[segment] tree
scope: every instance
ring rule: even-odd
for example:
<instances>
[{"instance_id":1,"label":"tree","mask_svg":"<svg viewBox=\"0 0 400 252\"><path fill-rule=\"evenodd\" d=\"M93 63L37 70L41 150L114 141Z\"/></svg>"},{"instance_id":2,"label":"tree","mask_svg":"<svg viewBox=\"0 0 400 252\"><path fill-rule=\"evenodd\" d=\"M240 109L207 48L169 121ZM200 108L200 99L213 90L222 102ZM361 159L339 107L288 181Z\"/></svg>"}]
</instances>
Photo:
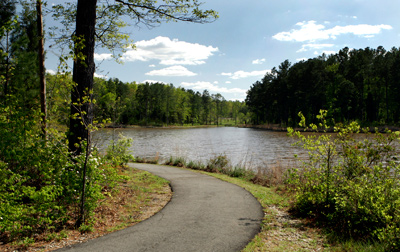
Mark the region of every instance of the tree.
<instances>
[{"instance_id":1,"label":"tree","mask_svg":"<svg viewBox=\"0 0 400 252\"><path fill-rule=\"evenodd\" d=\"M3 85L3 90L1 90L1 94L5 97L8 93L8 87L11 76L11 66L10 53L11 49L10 38L10 34L14 26L12 21L15 14L16 4L16 0L7 0L2 2L0 6L0 66L0 72L2 77L0 79Z\"/></svg>"},{"instance_id":2,"label":"tree","mask_svg":"<svg viewBox=\"0 0 400 252\"><path fill-rule=\"evenodd\" d=\"M131 19L136 20L136 24L144 24L145 26L152 27L168 21L182 21L200 23L204 23L214 21L218 16L216 12L212 10L200 10L201 3L196 0L186 0L166 1L158 4L156 0L143 1L135 0L116 0L112 2L108 1L84 0L78 0L76 8L76 28L74 36L74 56L73 79L76 84L71 93L72 98L71 111L72 118L70 124L69 146L72 152L81 153L80 141L89 139L88 125L92 124L93 116L92 94L93 86L93 78L95 66L93 58L96 38L104 46L110 49L123 37L118 31L119 28L125 26L120 16L129 16ZM96 27L96 18L99 17L99 25ZM96 10L99 10L100 14L96 17ZM65 8L58 6L60 10L65 10ZM70 10L75 6L70 5Z\"/></svg>"},{"instance_id":3,"label":"tree","mask_svg":"<svg viewBox=\"0 0 400 252\"><path fill-rule=\"evenodd\" d=\"M74 39L74 49L73 80L76 84L71 91L71 112L69 142L69 149L77 154L79 154L82 150L80 145L83 140L88 141L87 146L90 146L90 135L88 127L93 123L93 105L92 101L93 79L95 68L94 58L95 40L96 8L97 4L97 0L79 0L77 4L76 21L76 27Z\"/></svg>"},{"instance_id":4,"label":"tree","mask_svg":"<svg viewBox=\"0 0 400 252\"><path fill-rule=\"evenodd\" d=\"M47 118L46 97L46 87L45 70L44 47L44 42L43 23L42 6L42 2L41 0L37 0L36 2L37 18L37 33L39 42L38 51L39 76L40 82L40 98L42 118L42 129L44 137L45 139L46 137Z\"/></svg>"}]
</instances>

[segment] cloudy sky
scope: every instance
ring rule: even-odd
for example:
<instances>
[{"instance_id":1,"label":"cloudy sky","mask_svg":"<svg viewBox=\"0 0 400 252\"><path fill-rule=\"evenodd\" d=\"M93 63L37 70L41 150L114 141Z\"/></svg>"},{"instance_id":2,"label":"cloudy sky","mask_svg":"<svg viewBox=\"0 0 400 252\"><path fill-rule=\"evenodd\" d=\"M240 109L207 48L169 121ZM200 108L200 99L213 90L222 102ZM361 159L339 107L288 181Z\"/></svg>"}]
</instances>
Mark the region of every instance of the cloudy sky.
<instances>
[{"instance_id":1,"label":"cloudy sky","mask_svg":"<svg viewBox=\"0 0 400 252\"><path fill-rule=\"evenodd\" d=\"M129 49L121 56L122 65L110 59L110 52L98 51L95 56L97 68L96 76L116 77L125 82L164 82L201 92L206 89L213 93L220 93L228 100L245 100L246 92L252 84L263 77L271 69L287 59L292 63L315 57L324 53L328 54L335 53L345 47L360 49L359 48L384 46L389 51L393 46L400 47L400 1L396 0L271 0L204 0L203 8L217 10L220 16L218 20L210 24L168 23L152 29L132 26L127 29L135 43L136 49ZM49 51L46 66L48 70L56 70L56 52Z\"/></svg>"}]
</instances>

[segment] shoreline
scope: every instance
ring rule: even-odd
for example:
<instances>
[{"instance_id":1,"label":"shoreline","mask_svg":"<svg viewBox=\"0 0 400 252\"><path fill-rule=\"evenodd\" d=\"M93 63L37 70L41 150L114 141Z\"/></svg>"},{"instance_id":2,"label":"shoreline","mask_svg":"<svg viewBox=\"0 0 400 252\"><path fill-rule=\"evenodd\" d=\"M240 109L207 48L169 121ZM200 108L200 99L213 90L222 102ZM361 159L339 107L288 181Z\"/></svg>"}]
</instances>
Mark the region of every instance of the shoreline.
<instances>
[{"instance_id":1,"label":"shoreline","mask_svg":"<svg viewBox=\"0 0 400 252\"><path fill-rule=\"evenodd\" d=\"M238 125L182 125L166 125L162 126L158 125L150 125L146 126L136 125L107 125L103 128L110 129L119 129L142 128L165 129L178 129L201 128L209 128L226 127L249 128L269 131L282 132L287 132L287 127L283 127L278 124L263 124L259 125L247 124L240 124ZM400 131L400 127L396 126L392 126L384 125L386 126L369 127L368 132L375 133L377 128L380 133L384 133L388 130L393 131ZM296 131L313 132L310 128L306 130L303 128L297 127L292 129ZM326 133L334 133L333 127L326 129ZM364 128L361 128L361 132Z\"/></svg>"}]
</instances>

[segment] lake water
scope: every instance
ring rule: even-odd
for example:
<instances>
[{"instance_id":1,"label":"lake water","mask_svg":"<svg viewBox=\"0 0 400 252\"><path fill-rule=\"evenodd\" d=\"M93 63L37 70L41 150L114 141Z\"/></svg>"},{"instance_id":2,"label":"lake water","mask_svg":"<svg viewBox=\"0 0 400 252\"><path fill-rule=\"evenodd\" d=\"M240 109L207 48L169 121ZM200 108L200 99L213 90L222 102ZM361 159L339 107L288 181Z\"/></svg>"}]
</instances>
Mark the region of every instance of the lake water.
<instances>
[{"instance_id":1,"label":"lake water","mask_svg":"<svg viewBox=\"0 0 400 252\"><path fill-rule=\"evenodd\" d=\"M133 144L131 148L132 155L150 159L159 157L160 163L172 157L183 157L187 160L200 161L205 163L209 159L221 154L227 156L233 165L243 165L250 169L265 168L276 166L290 166L294 159L294 154L298 154L302 151L297 147L291 146L295 140L287 136L285 132L277 132L247 128L223 127L218 128L186 128L182 129L160 128L139 128L115 129L115 136L121 133L125 136L133 139ZM104 150L106 146L112 138L114 129L103 129L95 133L95 143L100 150Z\"/></svg>"}]
</instances>

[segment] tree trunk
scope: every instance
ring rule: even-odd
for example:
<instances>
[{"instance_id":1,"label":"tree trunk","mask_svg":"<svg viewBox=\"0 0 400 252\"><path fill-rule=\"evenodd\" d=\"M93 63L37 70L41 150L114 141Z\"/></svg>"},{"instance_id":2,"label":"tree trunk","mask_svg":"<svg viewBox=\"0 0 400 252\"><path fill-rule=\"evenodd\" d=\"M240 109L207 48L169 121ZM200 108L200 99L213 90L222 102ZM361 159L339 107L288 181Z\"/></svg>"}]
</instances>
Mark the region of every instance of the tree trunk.
<instances>
[{"instance_id":1,"label":"tree trunk","mask_svg":"<svg viewBox=\"0 0 400 252\"><path fill-rule=\"evenodd\" d=\"M40 98L42 118L42 128L44 139L46 139L47 118L46 97L46 85L45 72L44 45L43 23L42 8L42 4L41 0L37 0L36 4L37 14L37 29L39 40L38 56L39 62L39 66L40 88Z\"/></svg>"},{"instance_id":2,"label":"tree trunk","mask_svg":"<svg viewBox=\"0 0 400 252\"><path fill-rule=\"evenodd\" d=\"M95 36L96 8L97 0L78 0L77 6L76 25L76 29L74 41L75 45L75 57L73 67L73 80L76 84L71 92L71 116L70 123L69 146L69 150L77 154L81 153L83 147L79 144L83 141L88 141L89 146L90 134L89 128L93 121L93 106L92 101L93 79L95 68L94 58Z\"/></svg>"},{"instance_id":3,"label":"tree trunk","mask_svg":"<svg viewBox=\"0 0 400 252\"><path fill-rule=\"evenodd\" d=\"M85 223L85 205L86 177L87 163L91 147L90 136L90 130L93 120L93 102L92 104L93 78L95 69L94 58L95 36L96 10L97 0L78 0L76 20L76 29L74 43L75 55L73 69L73 80L76 84L71 91L71 110L69 142L69 150L75 154L79 154L83 151L81 142L86 140L86 153L85 162L82 168L82 184L81 193L80 212L76 224L78 227Z\"/></svg>"}]
</instances>

